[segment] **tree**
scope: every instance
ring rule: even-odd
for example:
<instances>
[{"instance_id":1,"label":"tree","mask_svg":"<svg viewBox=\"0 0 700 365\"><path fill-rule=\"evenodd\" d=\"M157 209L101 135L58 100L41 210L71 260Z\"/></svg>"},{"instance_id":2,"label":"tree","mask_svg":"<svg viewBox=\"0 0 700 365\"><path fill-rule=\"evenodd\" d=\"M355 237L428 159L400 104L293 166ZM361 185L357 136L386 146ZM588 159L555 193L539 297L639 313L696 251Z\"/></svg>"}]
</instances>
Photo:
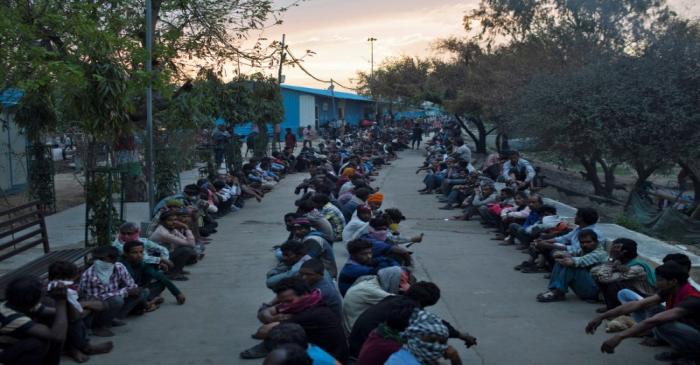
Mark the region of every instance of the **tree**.
<instances>
[{"instance_id":1,"label":"tree","mask_svg":"<svg viewBox=\"0 0 700 365\"><path fill-rule=\"evenodd\" d=\"M358 88L361 94L371 96L380 101L384 101L388 103L391 111L394 104L397 105L401 110L409 107L415 107L425 100L426 93L425 85L431 65L428 60L404 56L397 58L385 60L374 73L373 77L364 72L358 72Z\"/></svg>"}]
</instances>

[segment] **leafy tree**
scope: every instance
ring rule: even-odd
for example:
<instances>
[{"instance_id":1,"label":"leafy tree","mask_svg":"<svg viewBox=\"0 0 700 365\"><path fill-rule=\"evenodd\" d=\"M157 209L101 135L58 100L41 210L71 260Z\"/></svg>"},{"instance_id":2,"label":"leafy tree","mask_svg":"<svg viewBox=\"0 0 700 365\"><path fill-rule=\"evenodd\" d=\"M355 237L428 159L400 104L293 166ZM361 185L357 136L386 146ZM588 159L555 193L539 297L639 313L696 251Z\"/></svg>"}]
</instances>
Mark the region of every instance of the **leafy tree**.
<instances>
[{"instance_id":1,"label":"leafy tree","mask_svg":"<svg viewBox=\"0 0 700 365\"><path fill-rule=\"evenodd\" d=\"M398 105L399 109L404 109L410 107L415 107L425 100L426 92L425 85L431 65L428 60L404 56L384 61L375 72L373 76L364 72L358 72L358 87L363 94L372 96L378 100L388 101L391 111L394 104Z\"/></svg>"}]
</instances>

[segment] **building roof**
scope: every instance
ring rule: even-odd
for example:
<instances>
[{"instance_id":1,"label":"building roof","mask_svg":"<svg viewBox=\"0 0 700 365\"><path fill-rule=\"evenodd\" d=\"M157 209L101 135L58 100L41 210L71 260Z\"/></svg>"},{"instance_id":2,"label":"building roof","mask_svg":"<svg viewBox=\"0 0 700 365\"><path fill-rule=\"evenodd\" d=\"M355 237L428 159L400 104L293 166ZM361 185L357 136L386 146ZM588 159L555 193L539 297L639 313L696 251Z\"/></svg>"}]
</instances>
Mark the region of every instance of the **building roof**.
<instances>
[{"instance_id":1,"label":"building roof","mask_svg":"<svg viewBox=\"0 0 700 365\"><path fill-rule=\"evenodd\" d=\"M334 97L337 99L342 99L359 101L366 102L371 102L374 101L370 98L353 93L344 92L340 92L336 91L332 92L326 89L319 89L297 86L288 85L282 84L281 87L284 90L289 90L320 96L329 97Z\"/></svg>"},{"instance_id":2,"label":"building roof","mask_svg":"<svg viewBox=\"0 0 700 365\"><path fill-rule=\"evenodd\" d=\"M14 88L8 88L0 92L0 104L3 108L7 108L12 107L17 105L23 96L23 92L21 90Z\"/></svg>"}]
</instances>

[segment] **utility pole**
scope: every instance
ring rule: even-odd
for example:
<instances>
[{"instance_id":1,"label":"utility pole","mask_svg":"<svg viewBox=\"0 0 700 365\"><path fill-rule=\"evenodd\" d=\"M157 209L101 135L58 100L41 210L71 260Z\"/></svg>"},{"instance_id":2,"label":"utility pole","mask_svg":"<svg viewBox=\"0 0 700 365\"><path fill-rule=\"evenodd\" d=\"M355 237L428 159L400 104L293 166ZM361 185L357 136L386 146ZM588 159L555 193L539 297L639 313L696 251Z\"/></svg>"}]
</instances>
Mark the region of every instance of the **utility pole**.
<instances>
[{"instance_id":1,"label":"utility pole","mask_svg":"<svg viewBox=\"0 0 700 365\"><path fill-rule=\"evenodd\" d=\"M280 51L280 61L278 73L278 85L281 85L283 81L283 75L282 73L286 55L286 48L285 42L286 38L286 34L282 34L282 39ZM272 151L277 151L279 147L280 141L281 130L280 123L276 123L274 126L273 132Z\"/></svg>"},{"instance_id":2,"label":"utility pole","mask_svg":"<svg viewBox=\"0 0 700 365\"><path fill-rule=\"evenodd\" d=\"M368 42L370 42L371 46L371 69L370 82L372 86L370 89L372 92L372 96L375 100L375 119L379 119L377 118L378 112L378 102L374 93L374 86L375 88L374 81L375 83L374 76L374 42L378 40L377 39L373 37L369 37L371 38L368 38Z\"/></svg>"},{"instance_id":3,"label":"utility pole","mask_svg":"<svg viewBox=\"0 0 700 365\"><path fill-rule=\"evenodd\" d=\"M152 0L146 0L146 22L146 57L145 68L148 79L146 94L146 118L147 116L146 139L147 144L146 153L147 191L148 194L149 212L148 218L152 216L155 203L154 174L155 176L154 165L153 132L152 77L152 57L153 37Z\"/></svg>"},{"instance_id":4,"label":"utility pole","mask_svg":"<svg viewBox=\"0 0 700 365\"><path fill-rule=\"evenodd\" d=\"M286 56L285 42L286 34L282 34L282 40L280 52L280 63L278 73L278 84L281 84L283 75L282 76L282 71Z\"/></svg>"}]
</instances>

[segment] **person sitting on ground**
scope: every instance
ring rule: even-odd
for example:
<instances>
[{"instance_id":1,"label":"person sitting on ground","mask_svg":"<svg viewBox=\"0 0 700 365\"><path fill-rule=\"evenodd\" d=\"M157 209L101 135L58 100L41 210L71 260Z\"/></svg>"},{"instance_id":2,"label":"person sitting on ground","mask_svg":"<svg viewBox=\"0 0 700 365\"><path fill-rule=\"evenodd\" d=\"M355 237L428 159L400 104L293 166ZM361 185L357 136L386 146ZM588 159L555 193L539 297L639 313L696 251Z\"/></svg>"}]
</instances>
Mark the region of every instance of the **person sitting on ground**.
<instances>
[{"instance_id":1,"label":"person sitting on ground","mask_svg":"<svg viewBox=\"0 0 700 365\"><path fill-rule=\"evenodd\" d=\"M337 278L338 272L337 265L333 249L331 245L331 239L320 232L311 229L311 224L309 220L305 218L297 218L294 222L294 227L293 227L295 239L301 241L304 245L306 249L306 254L312 258L318 258L323 262L326 269L331 276L331 278Z\"/></svg>"},{"instance_id":2,"label":"person sitting on ground","mask_svg":"<svg viewBox=\"0 0 700 365\"><path fill-rule=\"evenodd\" d=\"M176 280L187 280L186 273L183 269L185 265L196 263L198 258L198 254L195 248L196 244L195 238L192 232L187 225L178 220L178 211L166 211L160 215L160 222L156 229L150 237L150 240L160 243L169 249L170 255L174 265L171 271L171 279Z\"/></svg>"},{"instance_id":3,"label":"person sitting on ground","mask_svg":"<svg viewBox=\"0 0 700 365\"><path fill-rule=\"evenodd\" d=\"M654 356L659 361L671 361L675 365L693 365L700 359L700 293L688 281L688 272L682 267L674 262L667 262L655 269L658 293L642 300L624 304L602 314L590 321L586 327L586 332L592 335L603 320L615 318L619 316L658 307L662 302L666 304L666 309L652 315L628 329L615 335L603 343L600 350L607 353L613 353L618 345L625 339L641 335L651 330L655 336L667 342L672 348L674 352L665 352Z\"/></svg>"},{"instance_id":4,"label":"person sitting on ground","mask_svg":"<svg viewBox=\"0 0 700 365\"><path fill-rule=\"evenodd\" d=\"M603 296L606 306L598 310L598 312L603 312L614 308L622 304L618 299L618 293L620 290L627 289L631 290L643 297L647 297L653 295L655 291L656 280L654 272L650 265L638 258L637 251L637 243L631 239L625 238L618 238L611 243L610 254L611 261L593 268L591 274L595 281Z\"/></svg>"},{"instance_id":5,"label":"person sitting on ground","mask_svg":"<svg viewBox=\"0 0 700 365\"><path fill-rule=\"evenodd\" d=\"M662 259L662 263L665 264L671 262L679 265L690 275L691 263L689 258L687 255L680 253L671 253L673 254L668 254ZM630 302L639 301L645 298L645 297L629 289L623 289L618 292L617 298L623 305ZM640 322L652 315L655 314L664 309L662 305L660 305L645 309L645 311L639 311L631 313L631 315L636 322ZM646 337L642 344L647 346L654 347L659 346L659 341L652 337Z\"/></svg>"},{"instance_id":6,"label":"person sitting on ground","mask_svg":"<svg viewBox=\"0 0 700 365\"><path fill-rule=\"evenodd\" d=\"M47 293L55 301L55 308L47 308L41 304L43 285L36 276L23 276L12 280L5 289L6 302L0 303L0 363L8 365L59 364L61 352L61 345L66 339L69 316L76 315L71 307L67 302L66 287L62 285L55 286ZM35 321L41 317L53 317L50 327Z\"/></svg>"},{"instance_id":7,"label":"person sitting on ground","mask_svg":"<svg viewBox=\"0 0 700 365\"><path fill-rule=\"evenodd\" d=\"M330 238L330 243L334 242L335 232L332 225L324 216L315 206L311 199L307 199L299 202L297 212L303 217L309 220L312 226L315 230L320 232L326 237Z\"/></svg>"},{"instance_id":8,"label":"person sitting on ground","mask_svg":"<svg viewBox=\"0 0 700 365\"><path fill-rule=\"evenodd\" d=\"M384 216L378 216L371 219L369 223L368 233L359 238L369 241L373 245L372 254L376 265L381 268L384 267L400 265L407 266L412 266L412 260L411 258L412 252L402 246L393 243L388 239L389 225Z\"/></svg>"},{"instance_id":9,"label":"person sitting on ground","mask_svg":"<svg viewBox=\"0 0 700 365\"><path fill-rule=\"evenodd\" d=\"M525 231L530 227L536 224L541 220L542 214L541 209L543 205L543 200L541 196L532 193L528 198L529 214L522 224L516 222L510 223L507 230L509 234L501 245L514 245L516 237L520 242L517 248L520 249L528 248L533 239L533 237Z\"/></svg>"},{"instance_id":10,"label":"person sitting on ground","mask_svg":"<svg viewBox=\"0 0 700 365\"><path fill-rule=\"evenodd\" d=\"M515 194L514 201L514 206L503 208L497 221L497 226L498 232L494 240L502 240L506 238L510 224L515 223L522 223L526 220L530 213L530 208L528 204L528 194L523 191L519 191Z\"/></svg>"},{"instance_id":11,"label":"person sitting on ground","mask_svg":"<svg viewBox=\"0 0 700 365\"><path fill-rule=\"evenodd\" d=\"M330 198L327 194L317 193L312 196L311 200L317 210L318 209L324 217L331 225L333 233L332 237L335 242L342 241L342 235L346 222L341 210L330 202Z\"/></svg>"},{"instance_id":12,"label":"person sitting on ground","mask_svg":"<svg viewBox=\"0 0 700 365\"><path fill-rule=\"evenodd\" d=\"M98 300L104 303L105 310L93 313L87 318L94 335L102 337L110 337L114 335L109 328L124 325L123 319L132 312L142 312L145 308L147 293L135 283L125 266L118 262L119 254L118 250L112 246L99 246L92 251L93 263L81 276L79 285L81 298L88 300Z\"/></svg>"},{"instance_id":13,"label":"person sitting on ground","mask_svg":"<svg viewBox=\"0 0 700 365\"><path fill-rule=\"evenodd\" d=\"M161 272L152 266L144 263L144 249L142 241L128 241L124 246L124 253L120 260L131 276L137 285L147 291L146 304L146 311L151 311L157 309L159 305L164 301L160 295L166 287L176 299L177 303L181 305L185 303L186 298L182 292Z\"/></svg>"},{"instance_id":14,"label":"person sitting on ground","mask_svg":"<svg viewBox=\"0 0 700 365\"><path fill-rule=\"evenodd\" d=\"M357 208L350 221L346 225L343 230L343 243L347 244L351 241L356 239L368 233L369 227L369 222L372 216L371 208L367 205L362 205Z\"/></svg>"},{"instance_id":15,"label":"person sitting on ground","mask_svg":"<svg viewBox=\"0 0 700 365\"><path fill-rule=\"evenodd\" d=\"M341 209L346 220L346 221L350 221L355 211L359 206L364 205L367 200L369 196L372 192L370 188L363 187L355 190L351 199L346 203L345 203Z\"/></svg>"},{"instance_id":16,"label":"person sitting on ground","mask_svg":"<svg viewBox=\"0 0 700 365\"><path fill-rule=\"evenodd\" d=\"M350 356L357 357L364 343L368 338L372 330L389 319L394 310L394 302L401 301L410 300L414 308L421 309L434 305L440 300L440 290L434 283L422 281L414 284L402 295L390 296L385 298L378 303L364 311L355 322L351 331L349 338L349 348ZM449 337L462 340L467 348L477 344L476 338L465 332L461 332L454 328L450 323L443 320L443 324L447 326L449 333Z\"/></svg>"},{"instance_id":17,"label":"person sitting on ground","mask_svg":"<svg viewBox=\"0 0 700 365\"><path fill-rule=\"evenodd\" d=\"M400 267L396 266L380 269L376 275L369 275L358 278L345 294L343 301L343 325L347 334L349 334L356 320L365 310L374 305L389 295L395 295L406 291L409 287L409 273L405 271Z\"/></svg>"},{"instance_id":18,"label":"person sitting on ground","mask_svg":"<svg viewBox=\"0 0 700 365\"><path fill-rule=\"evenodd\" d=\"M479 187L475 189L473 194L464 200L463 204L464 208L464 213L460 216L453 218L456 220L462 220L466 221L471 219L472 216L478 214L479 208L495 202L497 198L497 193L492 182L487 182L480 185Z\"/></svg>"},{"instance_id":19,"label":"person sitting on ground","mask_svg":"<svg viewBox=\"0 0 700 365\"><path fill-rule=\"evenodd\" d=\"M410 299L404 296L397 296L396 300L391 300L387 306L390 310L385 321L379 324L368 336L364 342L359 353L356 365L383 365L392 354L400 350L403 344L400 335L406 328L413 313L416 308L415 303Z\"/></svg>"},{"instance_id":20,"label":"person sitting on ground","mask_svg":"<svg viewBox=\"0 0 700 365\"><path fill-rule=\"evenodd\" d=\"M387 236L387 242L394 244L403 244L407 243L411 244L418 243L422 242L424 235L423 233L409 238L401 236L399 226L400 222L406 219L400 210L396 208L389 208L384 211L383 217L387 220L389 230L389 234Z\"/></svg>"},{"instance_id":21,"label":"person sitting on ground","mask_svg":"<svg viewBox=\"0 0 700 365\"><path fill-rule=\"evenodd\" d=\"M378 214L381 208L383 202L384 196L381 192L375 192L368 197L367 201L367 205L369 205L372 210L374 214Z\"/></svg>"},{"instance_id":22,"label":"person sitting on ground","mask_svg":"<svg viewBox=\"0 0 700 365\"><path fill-rule=\"evenodd\" d=\"M350 257L341 270L338 279L338 286L340 294L344 296L348 289L353 285L357 278L367 275L375 275L379 269L372 259L373 245L368 241L360 239L356 239L347 243L347 249Z\"/></svg>"},{"instance_id":23,"label":"person sitting on ground","mask_svg":"<svg viewBox=\"0 0 700 365\"><path fill-rule=\"evenodd\" d=\"M578 238L581 231L585 229L594 231L598 238L599 242L604 242L604 237L598 229L596 225L599 217L597 211L592 208L585 207L577 209L574 221L576 228L564 235L549 239L543 239L535 240L532 246L534 249L530 254L535 257L541 255L550 269L554 267L554 262L553 253L559 250L565 250L570 253L580 253L581 249Z\"/></svg>"},{"instance_id":24,"label":"person sitting on ground","mask_svg":"<svg viewBox=\"0 0 700 365\"><path fill-rule=\"evenodd\" d=\"M400 350L390 356L384 365L425 365L436 364L440 359L445 358L449 359L452 365L462 364L461 360L457 351L452 347L447 344L449 334L448 329L437 315L431 313L424 310L415 310L405 331L401 332L401 338L404 343Z\"/></svg>"},{"instance_id":25,"label":"person sitting on ground","mask_svg":"<svg viewBox=\"0 0 700 365\"><path fill-rule=\"evenodd\" d=\"M271 289L275 286L282 280L291 277L296 276L299 272L303 263L311 259L311 257L307 255L307 248L301 241L289 240L280 246L281 255L281 260L276 267L270 270L266 275L266 286Z\"/></svg>"},{"instance_id":26,"label":"person sitting on ground","mask_svg":"<svg viewBox=\"0 0 700 365\"><path fill-rule=\"evenodd\" d=\"M143 260L145 264L153 265L165 271L176 268L174 264L170 259L170 253L167 248L147 238L140 237L140 229L136 223L130 222L124 222L119 228L119 233L113 242L112 245L118 249L121 256L124 253L123 246L126 242L133 241L140 241L144 246L144 256Z\"/></svg>"},{"instance_id":27,"label":"person sitting on ground","mask_svg":"<svg viewBox=\"0 0 700 365\"><path fill-rule=\"evenodd\" d=\"M455 150L453 151L453 155L458 158L465 162L469 165L471 164L472 154L470 148L464 142L462 138L457 138L454 142L454 146L456 146Z\"/></svg>"},{"instance_id":28,"label":"person sitting on ground","mask_svg":"<svg viewBox=\"0 0 700 365\"><path fill-rule=\"evenodd\" d=\"M496 227L499 223L501 211L506 208L510 208L514 206L514 190L510 188L504 188L500 190L497 200L492 203L479 207L479 214L481 218L481 224L486 227Z\"/></svg>"},{"instance_id":29,"label":"person sitting on ground","mask_svg":"<svg viewBox=\"0 0 700 365\"><path fill-rule=\"evenodd\" d=\"M264 343L266 350L272 352L285 345L296 345L305 350L307 354L311 359L314 365L341 365L336 359L318 346L308 342L306 334L303 327L295 323L281 323L270 330L269 334ZM293 365L298 365L298 363L293 363Z\"/></svg>"},{"instance_id":30,"label":"person sitting on ground","mask_svg":"<svg viewBox=\"0 0 700 365\"><path fill-rule=\"evenodd\" d=\"M309 285L312 290L318 289L321 292L323 300L330 309L340 318L342 315L342 298L334 283L329 277L322 262L318 259L313 258L304 262L299 270L299 276Z\"/></svg>"},{"instance_id":31,"label":"person sitting on ground","mask_svg":"<svg viewBox=\"0 0 700 365\"><path fill-rule=\"evenodd\" d=\"M82 317L90 311L99 311L104 310L101 302L97 301L79 301L78 293L79 289L77 282L80 278L80 273L78 267L74 263L66 261L56 261L49 266L47 292L50 293L52 288L58 285L65 285L67 300L71 311L68 317L68 329L65 343L63 345L64 352L76 362L81 363L88 361L89 355L109 353L113 347L113 343L109 341L98 344L91 344L88 337L87 328L86 324ZM43 302L46 303L50 299L56 307L53 297L44 298Z\"/></svg>"},{"instance_id":32,"label":"person sitting on ground","mask_svg":"<svg viewBox=\"0 0 700 365\"><path fill-rule=\"evenodd\" d=\"M536 175L535 169L532 166L527 160L520 158L520 155L518 151L511 151L507 153L508 160L503 164L502 171L502 178L508 185L513 187L518 190L525 190L531 187L531 185Z\"/></svg>"},{"instance_id":33,"label":"person sitting on ground","mask_svg":"<svg viewBox=\"0 0 700 365\"><path fill-rule=\"evenodd\" d=\"M538 295L536 299L540 302L551 302L564 300L570 286L582 300L591 301L597 301L599 290L591 275L590 271L593 267L604 263L608 259L608 255L600 242L596 233L592 230L585 229L579 232L578 237L578 241L580 242L581 250L573 254L566 251L557 251L554 255L556 263L552 272L549 284L549 290Z\"/></svg>"},{"instance_id":34,"label":"person sitting on ground","mask_svg":"<svg viewBox=\"0 0 700 365\"><path fill-rule=\"evenodd\" d=\"M263 339L267 338L271 329L281 323L296 323L303 327L309 342L318 346L342 363L348 361L346 337L339 318L333 312L323 301L320 290L311 290L304 280L298 277L292 277L282 280L274 289L276 298L272 306L265 307L258 313L258 317L264 325L256 332L256 337ZM260 356L260 344L241 353L241 358L256 358L247 356L255 355Z\"/></svg>"},{"instance_id":35,"label":"person sitting on ground","mask_svg":"<svg viewBox=\"0 0 700 365\"><path fill-rule=\"evenodd\" d=\"M308 354L305 349L297 345L291 344L283 345L277 348L268 354L263 362L263 365L312 365L313 363L311 358Z\"/></svg>"}]
</instances>

